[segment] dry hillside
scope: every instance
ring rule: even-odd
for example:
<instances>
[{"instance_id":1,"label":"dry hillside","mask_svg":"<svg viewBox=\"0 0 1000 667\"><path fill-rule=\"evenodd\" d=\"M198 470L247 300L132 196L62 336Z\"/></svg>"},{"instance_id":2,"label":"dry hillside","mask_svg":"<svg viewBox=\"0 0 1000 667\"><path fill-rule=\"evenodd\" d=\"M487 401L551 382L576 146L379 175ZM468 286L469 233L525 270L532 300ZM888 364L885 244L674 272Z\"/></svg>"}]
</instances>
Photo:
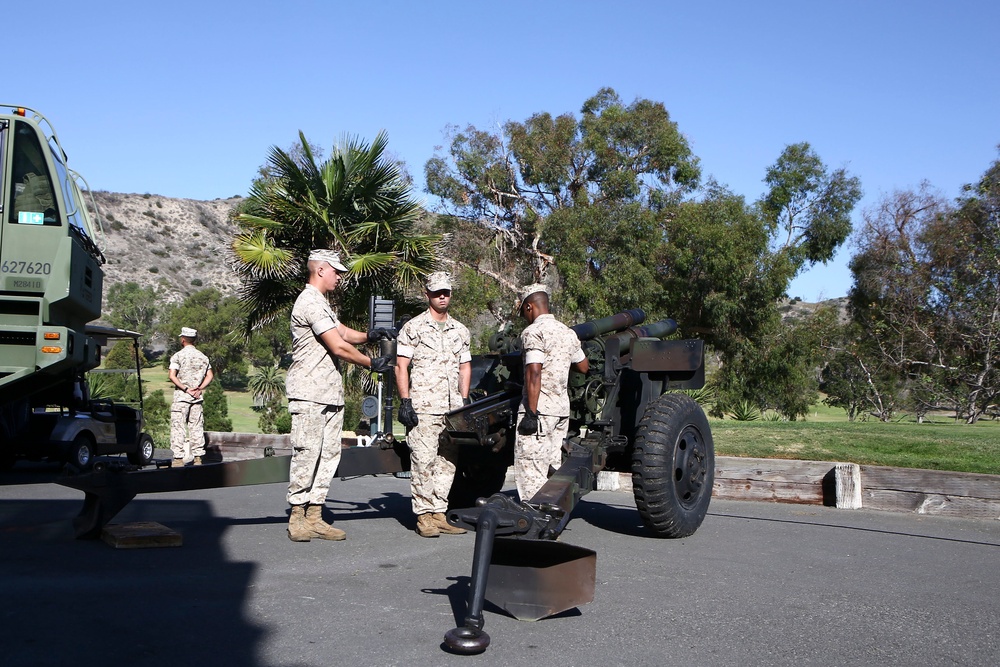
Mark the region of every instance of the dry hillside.
<instances>
[{"instance_id":1,"label":"dry hillside","mask_svg":"<svg viewBox=\"0 0 1000 667\"><path fill-rule=\"evenodd\" d=\"M227 294L236 292L237 284L230 266L229 246L237 229L229 220L229 212L240 198L205 201L166 198L158 195L95 192L94 197L99 208L104 229L104 240L98 239L107 259L105 266L105 295L112 284L130 281L159 287L166 302L178 302L202 288L214 287Z\"/></svg>"}]
</instances>

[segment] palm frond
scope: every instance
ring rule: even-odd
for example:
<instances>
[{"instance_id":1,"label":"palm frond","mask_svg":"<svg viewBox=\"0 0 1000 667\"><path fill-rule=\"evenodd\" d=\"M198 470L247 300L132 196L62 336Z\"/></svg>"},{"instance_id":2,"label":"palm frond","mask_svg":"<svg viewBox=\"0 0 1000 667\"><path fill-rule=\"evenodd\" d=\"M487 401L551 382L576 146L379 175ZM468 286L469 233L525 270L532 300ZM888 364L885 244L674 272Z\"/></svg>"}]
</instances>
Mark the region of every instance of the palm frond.
<instances>
[{"instance_id":1,"label":"palm frond","mask_svg":"<svg viewBox=\"0 0 1000 667\"><path fill-rule=\"evenodd\" d=\"M232 249L237 259L236 266L237 272L247 276L274 279L281 279L289 277L294 274L296 270L293 264L294 255L289 249L276 247L266 234L259 232L251 232L238 235L232 244Z\"/></svg>"},{"instance_id":2,"label":"palm frond","mask_svg":"<svg viewBox=\"0 0 1000 667\"><path fill-rule=\"evenodd\" d=\"M252 332L289 313L292 305L304 281L304 277L300 280L286 279L282 280L266 279L247 280L241 287L239 292L246 318L246 325L243 332L246 337Z\"/></svg>"}]
</instances>

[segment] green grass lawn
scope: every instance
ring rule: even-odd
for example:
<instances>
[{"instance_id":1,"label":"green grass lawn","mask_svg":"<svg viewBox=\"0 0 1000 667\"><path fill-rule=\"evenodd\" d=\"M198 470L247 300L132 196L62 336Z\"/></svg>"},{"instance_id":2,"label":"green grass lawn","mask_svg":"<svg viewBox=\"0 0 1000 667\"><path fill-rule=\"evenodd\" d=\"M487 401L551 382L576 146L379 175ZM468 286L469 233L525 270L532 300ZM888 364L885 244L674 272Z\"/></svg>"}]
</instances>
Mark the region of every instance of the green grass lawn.
<instances>
[{"instance_id":1,"label":"green grass lawn","mask_svg":"<svg viewBox=\"0 0 1000 667\"><path fill-rule=\"evenodd\" d=\"M975 425L941 421L919 424L912 421L885 423L869 421L850 423L845 418L839 421L755 422L740 422L729 420L712 420L711 427L717 455L831 461L884 466L918 468L1000 474L1000 424L993 422L981 422Z\"/></svg>"}]
</instances>

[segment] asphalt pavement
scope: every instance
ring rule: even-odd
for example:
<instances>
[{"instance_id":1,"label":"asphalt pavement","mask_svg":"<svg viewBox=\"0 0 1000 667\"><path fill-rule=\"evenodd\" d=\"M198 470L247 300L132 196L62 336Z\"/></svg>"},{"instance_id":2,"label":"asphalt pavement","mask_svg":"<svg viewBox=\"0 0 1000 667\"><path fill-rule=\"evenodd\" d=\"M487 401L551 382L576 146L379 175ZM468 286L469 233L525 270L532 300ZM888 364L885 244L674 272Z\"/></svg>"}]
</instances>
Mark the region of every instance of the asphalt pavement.
<instances>
[{"instance_id":1,"label":"asphalt pavement","mask_svg":"<svg viewBox=\"0 0 1000 667\"><path fill-rule=\"evenodd\" d=\"M251 667L353 665L659 666L666 665L1000 665L1000 522L761 502L713 501L702 528L688 539L654 539L643 528L630 494L599 490L586 496L561 540L597 551L596 595L592 603L534 623L518 621L488 604L484 625L493 642L484 654L463 657L444 651L442 636L464 619L474 534L421 539L413 531L408 482L390 475L333 481L327 512L349 536L345 542L291 543L286 536L287 508L282 484L138 496L114 522L156 521L183 534L183 547L116 550L103 542L74 540L71 521L82 505L82 493L51 483L56 471L39 466L0 475L0 665L159 666L223 664Z\"/></svg>"}]
</instances>

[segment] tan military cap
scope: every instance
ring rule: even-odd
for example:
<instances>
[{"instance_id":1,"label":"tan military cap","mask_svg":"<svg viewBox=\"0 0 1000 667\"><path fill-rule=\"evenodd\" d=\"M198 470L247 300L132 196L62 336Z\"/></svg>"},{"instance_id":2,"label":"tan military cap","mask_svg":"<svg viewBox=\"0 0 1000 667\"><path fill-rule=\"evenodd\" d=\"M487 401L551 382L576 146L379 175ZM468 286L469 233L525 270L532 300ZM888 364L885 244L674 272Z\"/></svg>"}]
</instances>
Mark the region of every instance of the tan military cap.
<instances>
[{"instance_id":1,"label":"tan military cap","mask_svg":"<svg viewBox=\"0 0 1000 667\"><path fill-rule=\"evenodd\" d=\"M530 296L538 292L543 292L549 295L549 289L546 285L539 283L535 283L530 285L529 285L522 288L519 293L519 299L522 303Z\"/></svg>"},{"instance_id":2,"label":"tan military cap","mask_svg":"<svg viewBox=\"0 0 1000 667\"><path fill-rule=\"evenodd\" d=\"M189 327L182 327L181 331L179 335L184 337L193 338L197 337L197 330Z\"/></svg>"},{"instance_id":3,"label":"tan military cap","mask_svg":"<svg viewBox=\"0 0 1000 667\"><path fill-rule=\"evenodd\" d=\"M308 257L309 261L326 261L330 266L338 271L344 272L348 271L347 267L342 264L338 253L328 249L313 249Z\"/></svg>"},{"instance_id":4,"label":"tan military cap","mask_svg":"<svg viewBox=\"0 0 1000 667\"><path fill-rule=\"evenodd\" d=\"M426 283L426 291L433 292L448 289L446 290L452 290L451 273L440 271L429 274Z\"/></svg>"}]
</instances>

